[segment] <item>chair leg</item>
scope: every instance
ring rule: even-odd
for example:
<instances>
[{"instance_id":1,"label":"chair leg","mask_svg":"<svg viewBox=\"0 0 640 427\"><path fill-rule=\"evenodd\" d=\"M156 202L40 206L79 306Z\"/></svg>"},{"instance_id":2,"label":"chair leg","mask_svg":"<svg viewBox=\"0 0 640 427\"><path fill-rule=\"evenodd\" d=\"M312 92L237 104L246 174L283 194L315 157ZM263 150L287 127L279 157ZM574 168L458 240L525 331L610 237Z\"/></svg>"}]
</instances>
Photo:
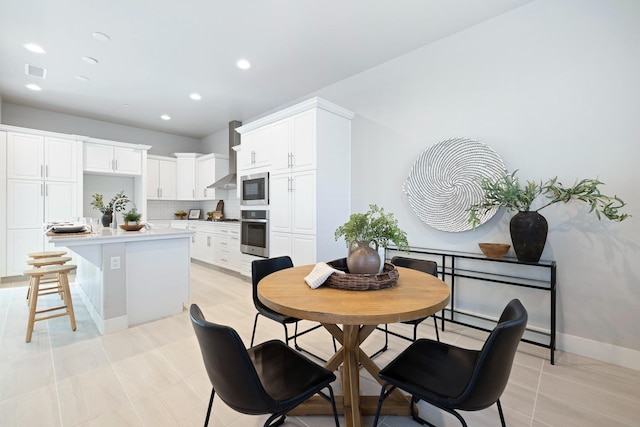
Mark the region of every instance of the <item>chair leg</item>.
<instances>
[{"instance_id":1,"label":"chair leg","mask_svg":"<svg viewBox=\"0 0 640 427\"><path fill-rule=\"evenodd\" d=\"M283 424L285 420L286 416L286 414L276 413L277 414L272 414L267 420L264 425L264 427L275 427ZM280 417L277 421L273 422L277 417Z\"/></svg>"},{"instance_id":2,"label":"chair leg","mask_svg":"<svg viewBox=\"0 0 640 427\"><path fill-rule=\"evenodd\" d=\"M437 341L440 342L439 332L438 329L437 320L435 316L433 316L434 324L434 328L436 335ZM415 340L415 334L414 336L414 342Z\"/></svg>"},{"instance_id":3,"label":"chair leg","mask_svg":"<svg viewBox=\"0 0 640 427\"><path fill-rule=\"evenodd\" d=\"M396 387L395 386L391 386L388 391L385 391L386 387L391 385L390 384L385 382L382 387L381 390L374 420L373 427L377 427L382 405L384 401L393 391Z\"/></svg>"},{"instance_id":4,"label":"chair leg","mask_svg":"<svg viewBox=\"0 0 640 427\"><path fill-rule=\"evenodd\" d=\"M251 340L250 347L253 347L255 335L257 325L258 317L260 314L261 313L256 313L254 321L253 329L252 334Z\"/></svg>"},{"instance_id":5,"label":"chair leg","mask_svg":"<svg viewBox=\"0 0 640 427\"><path fill-rule=\"evenodd\" d=\"M497 403L498 409L502 427L506 427L505 419L504 416L500 400L498 398Z\"/></svg>"},{"instance_id":6,"label":"chair leg","mask_svg":"<svg viewBox=\"0 0 640 427\"><path fill-rule=\"evenodd\" d=\"M317 394L330 403L331 403L334 416L335 424L336 422L336 427L339 427L339 423L337 410L334 393L332 388L330 384L325 387L329 389L329 396L328 396L324 393L322 391L318 391Z\"/></svg>"},{"instance_id":7,"label":"chair leg","mask_svg":"<svg viewBox=\"0 0 640 427\"><path fill-rule=\"evenodd\" d=\"M211 391L210 399L204 425L204 427L208 427L210 416L211 411L215 393L215 391L212 387L212 393Z\"/></svg>"},{"instance_id":8,"label":"chair leg","mask_svg":"<svg viewBox=\"0 0 640 427\"><path fill-rule=\"evenodd\" d=\"M376 357L384 352L388 349L388 337L389 333L387 324L385 324L383 329L379 327L375 328L382 331L385 333L385 342L384 346L375 352L370 356L368 356L372 359Z\"/></svg>"}]
</instances>

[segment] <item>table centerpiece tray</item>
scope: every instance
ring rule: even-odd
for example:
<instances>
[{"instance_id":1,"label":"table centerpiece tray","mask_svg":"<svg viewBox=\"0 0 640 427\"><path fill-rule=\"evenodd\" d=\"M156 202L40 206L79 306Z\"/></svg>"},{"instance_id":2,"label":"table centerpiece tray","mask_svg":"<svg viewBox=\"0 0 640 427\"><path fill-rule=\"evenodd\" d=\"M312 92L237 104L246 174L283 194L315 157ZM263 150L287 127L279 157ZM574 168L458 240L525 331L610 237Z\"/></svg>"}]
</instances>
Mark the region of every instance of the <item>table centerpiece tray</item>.
<instances>
[{"instance_id":1,"label":"table centerpiece tray","mask_svg":"<svg viewBox=\"0 0 640 427\"><path fill-rule=\"evenodd\" d=\"M330 266L338 270L345 272L347 274L333 274L326 280L325 284L330 287L339 289L364 291L365 290L377 290L392 287L396 283L399 276L399 272L393 264L385 262L382 271L376 274L353 274L349 272L346 262L346 258L342 258L326 263Z\"/></svg>"}]
</instances>

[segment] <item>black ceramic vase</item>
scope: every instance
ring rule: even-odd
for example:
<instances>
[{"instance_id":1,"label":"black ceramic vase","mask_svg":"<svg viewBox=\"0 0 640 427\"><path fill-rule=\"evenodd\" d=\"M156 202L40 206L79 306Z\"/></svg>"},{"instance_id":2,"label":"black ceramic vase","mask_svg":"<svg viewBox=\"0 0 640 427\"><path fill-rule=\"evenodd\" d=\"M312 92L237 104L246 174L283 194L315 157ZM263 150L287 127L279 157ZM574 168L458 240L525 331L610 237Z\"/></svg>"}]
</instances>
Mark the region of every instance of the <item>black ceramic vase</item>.
<instances>
[{"instance_id":1,"label":"black ceramic vase","mask_svg":"<svg viewBox=\"0 0 640 427\"><path fill-rule=\"evenodd\" d=\"M538 262L544 249L548 232L548 224L545 218L537 212L533 211L525 211L515 214L510 222L510 232L514 250L519 261L524 262Z\"/></svg>"},{"instance_id":2,"label":"black ceramic vase","mask_svg":"<svg viewBox=\"0 0 640 427\"><path fill-rule=\"evenodd\" d=\"M104 228L105 227L109 227L112 221L112 212L104 212L101 218L101 222Z\"/></svg>"}]
</instances>

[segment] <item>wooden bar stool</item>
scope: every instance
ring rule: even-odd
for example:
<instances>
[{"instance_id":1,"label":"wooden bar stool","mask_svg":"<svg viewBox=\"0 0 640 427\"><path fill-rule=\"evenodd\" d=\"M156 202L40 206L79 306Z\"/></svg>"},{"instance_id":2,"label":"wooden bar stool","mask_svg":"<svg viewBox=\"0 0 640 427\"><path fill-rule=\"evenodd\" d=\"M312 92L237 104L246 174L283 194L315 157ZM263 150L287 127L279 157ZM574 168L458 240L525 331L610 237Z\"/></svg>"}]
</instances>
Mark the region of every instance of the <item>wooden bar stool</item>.
<instances>
[{"instance_id":1,"label":"wooden bar stool","mask_svg":"<svg viewBox=\"0 0 640 427\"><path fill-rule=\"evenodd\" d=\"M30 277L30 284L29 317L26 336L26 342L30 342L35 322L45 320L62 316L69 315L72 330L76 331L76 325L68 278L68 273L76 269L76 265L67 264L65 265L53 265L40 267L25 271L23 274ZM63 305L56 307L41 310L37 310L37 306L38 296L60 293L63 300ZM40 282L43 276L52 274L55 274L59 283L60 290L40 291ZM57 310L64 310L63 313L50 314L42 317L36 318L36 314L48 313Z\"/></svg>"},{"instance_id":2,"label":"wooden bar stool","mask_svg":"<svg viewBox=\"0 0 640 427\"><path fill-rule=\"evenodd\" d=\"M36 268L53 265L61 265L71 261L72 257L63 257L63 255L67 253L64 251L51 251L47 252L38 252L26 254L32 258L26 263ZM60 292L60 285L56 275L51 275L47 277L41 277L40 281L40 285L47 284L51 284L56 283L55 287L40 287L40 292L54 289L58 289ZM26 298L28 304L30 295L31 286L30 284ZM47 258L44 254L50 255Z\"/></svg>"}]
</instances>

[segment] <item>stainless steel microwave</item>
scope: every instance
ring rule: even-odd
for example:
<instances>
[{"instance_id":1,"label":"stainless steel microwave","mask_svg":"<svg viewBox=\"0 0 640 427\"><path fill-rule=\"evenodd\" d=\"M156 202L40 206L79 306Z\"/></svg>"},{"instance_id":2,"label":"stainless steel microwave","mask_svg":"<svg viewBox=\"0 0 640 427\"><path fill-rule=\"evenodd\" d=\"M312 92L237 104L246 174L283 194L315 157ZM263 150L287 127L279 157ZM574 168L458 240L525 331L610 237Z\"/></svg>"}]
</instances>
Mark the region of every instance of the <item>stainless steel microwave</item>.
<instances>
[{"instance_id":1,"label":"stainless steel microwave","mask_svg":"<svg viewBox=\"0 0 640 427\"><path fill-rule=\"evenodd\" d=\"M260 205L269 205L269 172L265 173L260 173L242 176L240 177L241 193L241 205L251 206Z\"/></svg>"}]
</instances>

